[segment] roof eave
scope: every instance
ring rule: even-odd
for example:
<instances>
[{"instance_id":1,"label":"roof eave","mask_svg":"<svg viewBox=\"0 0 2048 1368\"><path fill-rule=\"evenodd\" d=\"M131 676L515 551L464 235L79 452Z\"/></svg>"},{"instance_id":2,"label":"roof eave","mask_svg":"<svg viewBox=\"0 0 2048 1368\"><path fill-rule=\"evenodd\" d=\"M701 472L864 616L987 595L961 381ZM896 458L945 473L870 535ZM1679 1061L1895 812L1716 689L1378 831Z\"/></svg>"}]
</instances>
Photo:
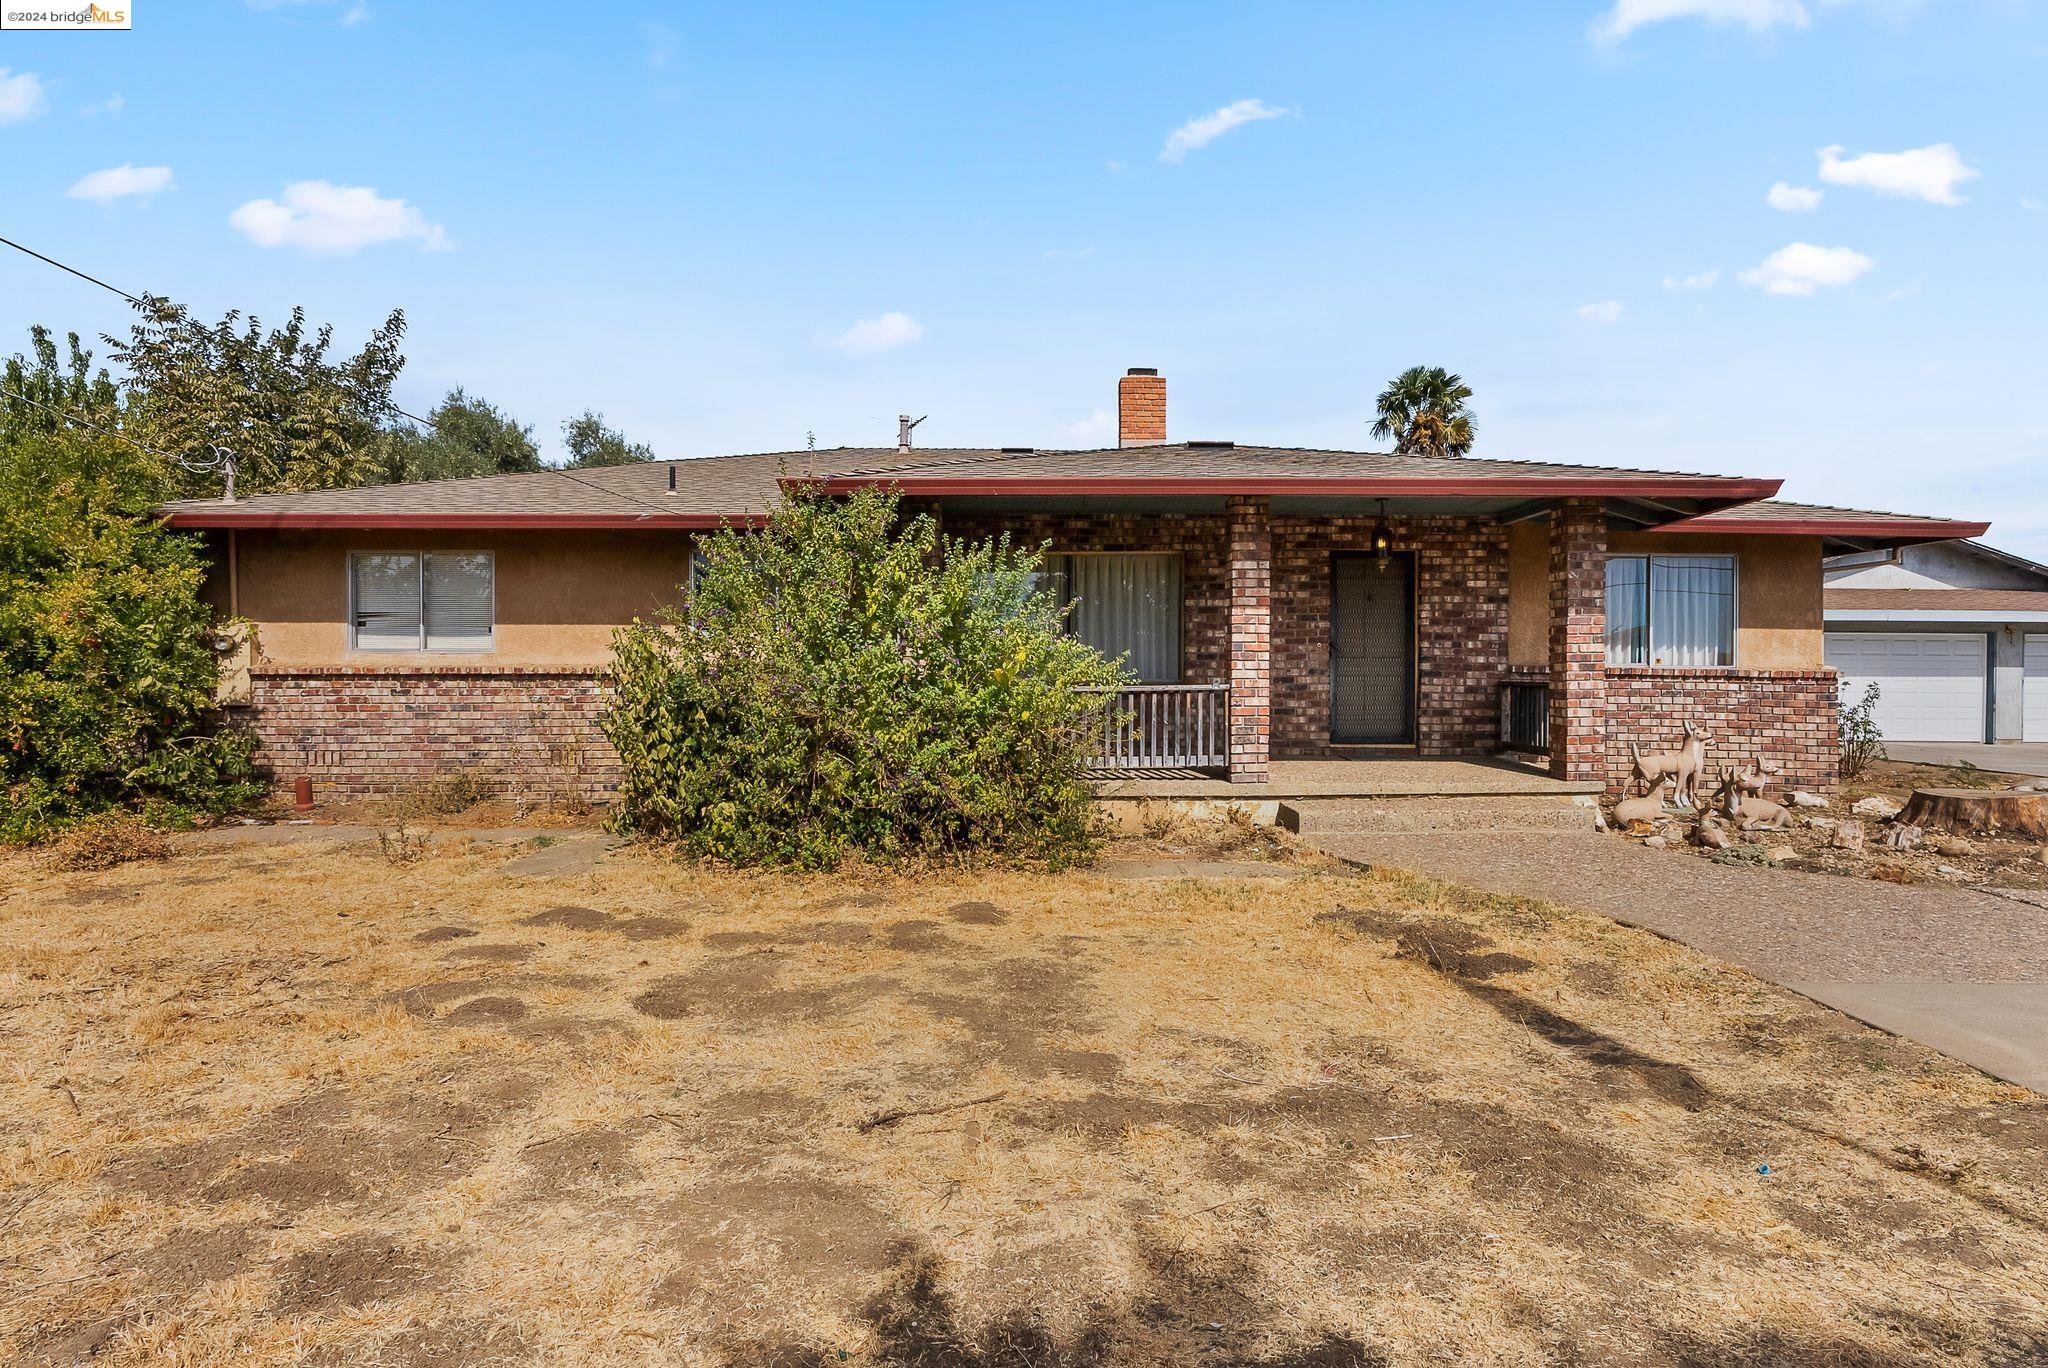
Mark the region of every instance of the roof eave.
<instances>
[{"instance_id":1,"label":"roof eave","mask_svg":"<svg viewBox=\"0 0 2048 1368\"><path fill-rule=\"evenodd\" d=\"M164 508L156 511L167 526L184 529L334 530L339 529L386 530L406 529L497 530L699 530L759 524L761 515L647 512L643 514L585 513L471 513L397 512L361 513L270 511L222 505L216 508Z\"/></svg>"},{"instance_id":2,"label":"roof eave","mask_svg":"<svg viewBox=\"0 0 2048 1368\"><path fill-rule=\"evenodd\" d=\"M1922 518L1906 525L1895 519L1843 517L1771 518L1722 518L1707 514L1667 525L1660 530L1669 533L1731 535L1817 536L1846 550L1878 549L1980 537L1988 530L1990 523Z\"/></svg>"},{"instance_id":3,"label":"roof eave","mask_svg":"<svg viewBox=\"0 0 2048 1368\"><path fill-rule=\"evenodd\" d=\"M1484 476L1235 476L1213 477L1157 476L1088 477L1084 476L1008 477L881 474L816 478L786 477L784 485L808 485L828 493L850 493L863 488L894 488L921 495L1251 495L1300 494L1398 497L1459 495L1536 498L1661 496L1710 500L1725 508L1775 496L1781 480L1683 476L1616 477Z\"/></svg>"}]
</instances>

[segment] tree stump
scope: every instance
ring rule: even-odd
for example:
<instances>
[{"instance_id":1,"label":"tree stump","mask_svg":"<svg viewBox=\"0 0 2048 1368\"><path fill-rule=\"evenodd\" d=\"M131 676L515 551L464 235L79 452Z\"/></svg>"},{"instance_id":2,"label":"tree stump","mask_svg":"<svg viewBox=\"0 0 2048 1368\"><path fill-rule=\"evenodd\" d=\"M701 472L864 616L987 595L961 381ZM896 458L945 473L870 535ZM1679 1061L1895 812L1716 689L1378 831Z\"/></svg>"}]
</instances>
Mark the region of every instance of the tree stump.
<instances>
[{"instance_id":1,"label":"tree stump","mask_svg":"<svg viewBox=\"0 0 2048 1368\"><path fill-rule=\"evenodd\" d=\"M1943 788L1915 790L1901 814L1895 819L1897 824L1919 826L1928 831L1948 833L2009 833L2048 841L2048 792Z\"/></svg>"}]
</instances>

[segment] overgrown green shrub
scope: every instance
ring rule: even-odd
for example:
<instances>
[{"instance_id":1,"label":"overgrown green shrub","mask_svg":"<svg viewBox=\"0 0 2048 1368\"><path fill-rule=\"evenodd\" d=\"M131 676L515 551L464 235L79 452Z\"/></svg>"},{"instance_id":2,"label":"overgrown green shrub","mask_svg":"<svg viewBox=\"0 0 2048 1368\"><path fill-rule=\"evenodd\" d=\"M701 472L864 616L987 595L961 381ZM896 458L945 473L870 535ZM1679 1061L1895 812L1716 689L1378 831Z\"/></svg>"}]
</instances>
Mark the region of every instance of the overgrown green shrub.
<instances>
[{"instance_id":1,"label":"overgrown green shrub","mask_svg":"<svg viewBox=\"0 0 2048 1368\"><path fill-rule=\"evenodd\" d=\"M203 570L191 539L165 531L145 515L153 491L125 447L95 438L49 431L0 440L0 841L40 840L84 817L114 809L138 810L150 820L172 825L226 812L261 794L252 773L250 740L240 734L212 729L217 664L208 639L212 611L198 597Z\"/></svg>"},{"instance_id":2,"label":"overgrown green shrub","mask_svg":"<svg viewBox=\"0 0 2048 1368\"><path fill-rule=\"evenodd\" d=\"M1858 703L1842 709L1839 722L1839 769L1844 779L1855 779L1870 763L1887 758L1882 734L1873 714L1880 696L1879 686L1873 684L1866 687Z\"/></svg>"},{"instance_id":3,"label":"overgrown green shrub","mask_svg":"<svg viewBox=\"0 0 2048 1368\"><path fill-rule=\"evenodd\" d=\"M902 518L894 496L865 491L843 501L805 494L786 500L760 532L726 531L705 539L702 571L679 609L616 634L613 662L616 697L605 726L625 765L618 825L733 863L829 867L856 851L878 859L981 852L1065 862L1088 850L1094 838L1089 791L1082 774L1088 735L1100 722L1104 699L1075 689L1125 683L1122 669L1061 631L1060 611L1037 585L1037 554L1017 547L944 538L929 517Z\"/></svg>"}]
</instances>

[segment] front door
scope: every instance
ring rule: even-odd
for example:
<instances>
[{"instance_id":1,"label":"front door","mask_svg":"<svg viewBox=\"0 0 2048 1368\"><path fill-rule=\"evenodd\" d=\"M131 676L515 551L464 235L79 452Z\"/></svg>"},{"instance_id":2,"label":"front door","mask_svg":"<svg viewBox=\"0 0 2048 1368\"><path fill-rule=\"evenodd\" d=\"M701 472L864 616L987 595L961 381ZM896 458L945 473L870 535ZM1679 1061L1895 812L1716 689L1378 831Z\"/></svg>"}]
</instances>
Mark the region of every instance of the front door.
<instances>
[{"instance_id":1,"label":"front door","mask_svg":"<svg viewBox=\"0 0 2048 1368\"><path fill-rule=\"evenodd\" d=\"M1332 558L1331 665L1332 704L1331 739L1336 744L1411 744L1414 739L1414 674L1413 562L1409 555L1393 555L1383 565L1374 555L1341 554Z\"/></svg>"}]
</instances>

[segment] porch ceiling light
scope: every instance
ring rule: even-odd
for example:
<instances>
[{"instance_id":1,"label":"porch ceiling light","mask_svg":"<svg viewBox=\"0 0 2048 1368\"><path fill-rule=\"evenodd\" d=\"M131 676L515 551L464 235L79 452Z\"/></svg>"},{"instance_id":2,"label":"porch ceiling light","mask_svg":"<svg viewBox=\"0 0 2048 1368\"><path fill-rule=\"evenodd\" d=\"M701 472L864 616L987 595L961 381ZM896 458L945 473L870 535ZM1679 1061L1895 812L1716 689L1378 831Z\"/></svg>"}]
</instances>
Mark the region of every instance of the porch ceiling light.
<instances>
[{"instance_id":1,"label":"porch ceiling light","mask_svg":"<svg viewBox=\"0 0 2048 1368\"><path fill-rule=\"evenodd\" d=\"M1379 514L1371 534L1371 547L1377 559L1377 568L1383 571L1389 566L1391 555L1391 538L1386 519L1386 499L1382 498L1378 500Z\"/></svg>"}]
</instances>

